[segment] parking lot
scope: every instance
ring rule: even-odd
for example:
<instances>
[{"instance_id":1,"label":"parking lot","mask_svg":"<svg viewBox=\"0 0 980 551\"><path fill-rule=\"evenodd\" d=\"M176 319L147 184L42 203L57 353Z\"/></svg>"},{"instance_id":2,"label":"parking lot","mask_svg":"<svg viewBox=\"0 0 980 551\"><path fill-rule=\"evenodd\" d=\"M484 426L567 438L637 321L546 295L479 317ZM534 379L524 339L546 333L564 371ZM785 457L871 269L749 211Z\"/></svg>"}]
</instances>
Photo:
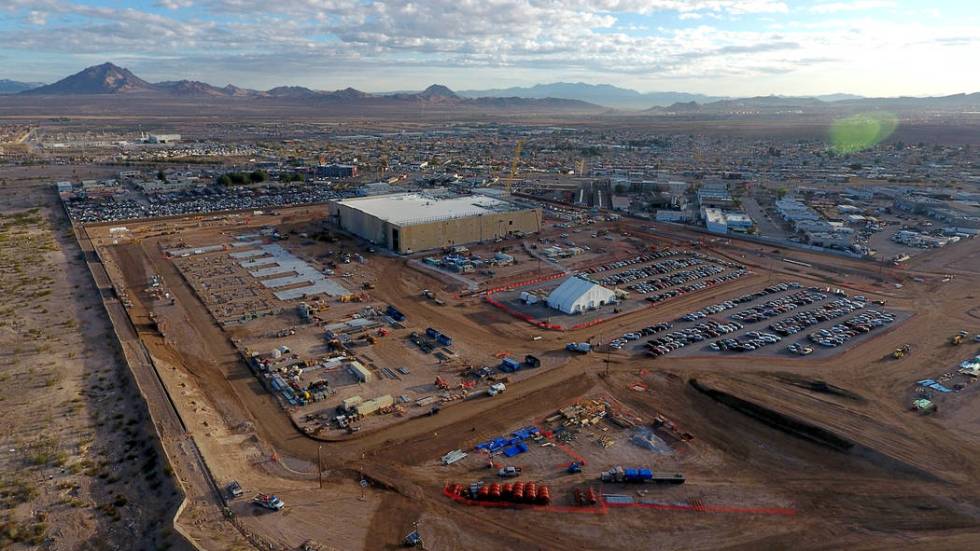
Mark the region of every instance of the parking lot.
<instances>
[{"instance_id":1,"label":"parking lot","mask_svg":"<svg viewBox=\"0 0 980 551\"><path fill-rule=\"evenodd\" d=\"M575 315L565 314L550 308L545 304L549 293L563 281L553 280L493 294L493 298L517 312L567 328L604 319L616 314L631 312L678 297L736 280L749 274L744 266L695 251L678 249L664 249L659 251L640 254L590 267L579 272L601 285L618 291L620 301ZM528 301L525 297L532 294L537 300Z\"/></svg>"},{"instance_id":2,"label":"parking lot","mask_svg":"<svg viewBox=\"0 0 980 551\"><path fill-rule=\"evenodd\" d=\"M865 296L848 297L844 290L812 287L805 288L798 282L782 282L757 291L711 305L684 315L673 321L654 324L626 333L607 344L613 350L625 349L655 358L669 355L675 357L705 354L779 354L791 356L830 355L857 342L865 335L881 333L883 329L907 318L908 313L887 311Z\"/></svg>"}]
</instances>

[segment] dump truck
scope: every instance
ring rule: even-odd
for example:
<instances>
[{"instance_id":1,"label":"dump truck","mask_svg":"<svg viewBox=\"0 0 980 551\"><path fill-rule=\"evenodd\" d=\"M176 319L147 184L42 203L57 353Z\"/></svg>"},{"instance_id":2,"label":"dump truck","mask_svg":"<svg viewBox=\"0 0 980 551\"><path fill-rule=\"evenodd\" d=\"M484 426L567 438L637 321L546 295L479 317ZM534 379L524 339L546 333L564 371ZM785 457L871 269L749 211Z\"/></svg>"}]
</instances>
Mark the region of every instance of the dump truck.
<instances>
[{"instance_id":1,"label":"dump truck","mask_svg":"<svg viewBox=\"0 0 980 551\"><path fill-rule=\"evenodd\" d=\"M591 345L587 342L573 342L567 344L565 348L567 352L568 351L583 354L591 352Z\"/></svg>"}]
</instances>

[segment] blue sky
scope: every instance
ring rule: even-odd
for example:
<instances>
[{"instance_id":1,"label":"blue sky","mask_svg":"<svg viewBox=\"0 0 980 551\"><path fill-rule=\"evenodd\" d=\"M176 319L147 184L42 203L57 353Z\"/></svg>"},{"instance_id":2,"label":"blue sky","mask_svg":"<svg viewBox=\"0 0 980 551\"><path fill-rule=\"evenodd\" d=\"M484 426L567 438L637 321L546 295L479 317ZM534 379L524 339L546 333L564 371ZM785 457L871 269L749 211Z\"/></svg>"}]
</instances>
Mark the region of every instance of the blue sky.
<instances>
[{"instance_id":1,"label":"blue sky","mask_svg":"<svg viewBox=\"0 0 980 551\"><path fill-rule=\"evenodd\" d=\"M93 64L112 61L151 81L185 78L264 89L279 85L300 85L330 90L350 86L369 91L422 88L437 81L456 89L494 88L558 81L605 83L646 91L675 90L721 95L810 94L845 92L879 96L943 94L980 91L980 12L968 1L877 0L467 0L0 0L0 78L50 82Z\"/></svg>"}]
</instances>

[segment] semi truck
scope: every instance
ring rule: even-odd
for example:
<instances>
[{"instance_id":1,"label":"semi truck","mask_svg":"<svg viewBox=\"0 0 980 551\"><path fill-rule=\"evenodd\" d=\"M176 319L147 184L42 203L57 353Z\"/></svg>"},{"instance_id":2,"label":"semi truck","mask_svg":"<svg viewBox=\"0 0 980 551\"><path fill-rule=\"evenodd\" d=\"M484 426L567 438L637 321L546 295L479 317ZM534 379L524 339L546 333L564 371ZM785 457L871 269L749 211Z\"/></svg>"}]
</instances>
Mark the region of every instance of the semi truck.
<instances>
[{"instance_id":1,"label":"semi truck","mask_svg":"<svg viewBox=\"0 0 980 551\"><path fill-rule=\"evenodd\" d=\"M616 466L600 474L600 480L604 482L627 483L681 484L685 482L685 477L679 473L668 473L656 472L647 468L625 468L621 466Z\"/></svg>"}]
</instances>

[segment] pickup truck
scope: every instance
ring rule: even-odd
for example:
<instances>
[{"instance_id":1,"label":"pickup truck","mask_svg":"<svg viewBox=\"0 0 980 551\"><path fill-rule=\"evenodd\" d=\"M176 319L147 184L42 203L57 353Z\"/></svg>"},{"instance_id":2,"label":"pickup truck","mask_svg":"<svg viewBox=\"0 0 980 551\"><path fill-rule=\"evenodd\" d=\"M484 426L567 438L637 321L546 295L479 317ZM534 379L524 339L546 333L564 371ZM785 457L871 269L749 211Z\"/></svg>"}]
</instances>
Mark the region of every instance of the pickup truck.
<instances>
[{"instance_id":1,"label":"pickup truck","mask_svg":"<svg viewBox=\"0 0 980 551\"><path fill-rule=\"evenodd\" d=\"M257 494L252 501L255 505L274 511L281 511L284 507L284 503L281 499L274 495L266 494Z\"/></svg>"},{"instance_id":2,"label":"pickup truck","mask_svg":"<svg viewBox=\"0 0 980 551\"><path fill-rule=\"evenodd\" d=\"M591 351L591 345L586 342L575 342L571 343L568 343L565 348L567 351L579 353L583 354L587 353Z\"/></svg>"}]
</instances>

